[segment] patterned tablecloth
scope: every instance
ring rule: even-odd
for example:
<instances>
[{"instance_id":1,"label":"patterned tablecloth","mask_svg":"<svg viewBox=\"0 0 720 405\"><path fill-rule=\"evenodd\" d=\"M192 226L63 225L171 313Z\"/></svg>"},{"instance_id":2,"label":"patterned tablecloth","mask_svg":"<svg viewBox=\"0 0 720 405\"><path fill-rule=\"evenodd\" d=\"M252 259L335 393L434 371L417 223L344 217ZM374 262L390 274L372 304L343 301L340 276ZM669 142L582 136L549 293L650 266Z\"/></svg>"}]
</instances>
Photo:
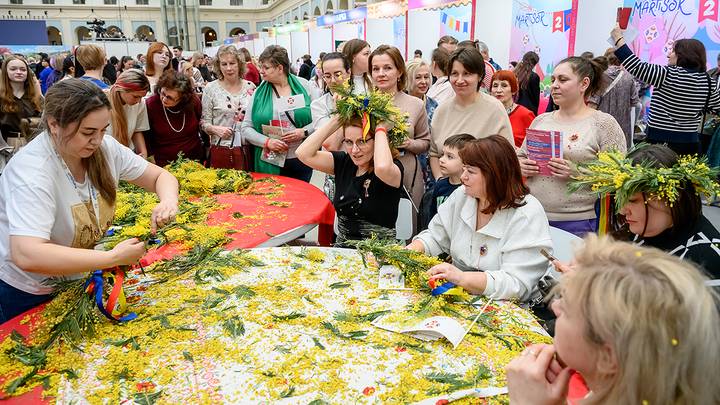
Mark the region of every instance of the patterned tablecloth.
<instances>
[{"instance_id":1,"label":"patterned tablecloth","mask_svg":"<svg viewBox=\"0 0 720 405\"><path fill-rule=\"evenodd\" d=\"M365 267L359 254L352 250L325 248L267 248L219 255L220 259L181 274L160 271L156 266L130 275L125 284L131 310L139 316L127 324L113 324L103 319L97 326L96 337L86 339L77 350L63 344L48 351L46 391L60 403L294 403L438 403L466 396L490 397L491 402L507 400L503 367L529 343L550 341L529 312L509 302L489 302L483 297L473 304L429 304L426 294L407 290L378 290L378 269ZM447 340L424 341L371 326L371 322L381 317L408 324L435 314L454 318L470 331L455 349ZM0 346L0 358L6 382L28 369L19 366L4 353L13 344L7 338ZM61 311L61 305L53 302L44 310L46 319L31 327L40 332L52 314Z\"/></svg>"}]
</instances>

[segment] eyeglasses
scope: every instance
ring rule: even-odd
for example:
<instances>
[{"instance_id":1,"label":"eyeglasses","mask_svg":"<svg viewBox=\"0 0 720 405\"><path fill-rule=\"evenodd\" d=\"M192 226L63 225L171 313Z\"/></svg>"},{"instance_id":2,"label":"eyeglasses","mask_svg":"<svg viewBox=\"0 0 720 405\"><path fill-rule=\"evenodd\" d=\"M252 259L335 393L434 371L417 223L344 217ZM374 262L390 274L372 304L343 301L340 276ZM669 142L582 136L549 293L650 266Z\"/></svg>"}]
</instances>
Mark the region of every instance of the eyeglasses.
<instances>
[{"instance_id":1,"label":"eyeglasses","mask_svg":"<svg viewBox=\"0 0 720 405\"><path fill-rule=\"evenodd\" d=\"M333 74L327 73L323 74L323 76L322 76L324 80L329 81L333 79L340 80L344 77L343 76L342 72L337 72Z\"/></svg>"},{"instance_id":2,"label":"eyeglasses","mask_svg":"<svg viewBox=\"0 0 720 405\"><path fill-rule=\"evenodd\" d=\"M175 102L180 100L166 94L162 91L161 91L159 95L161 99L165 99L171 102Z\"/></svg>"},{"instance_id":3,"label":"eyeglasses","mask_svg":"<svg viewBox=\"0 0 720 405\"><path fill-rule=\"evenodd\" d=\"M354 146L359 148L363 148L369 144L370 142L374 140L373 138L369 138L366 140L360 139L354 142L348 139L343 140L343 145L348 149L352 149L353 147Z\"/></svg>"}]
</instances>

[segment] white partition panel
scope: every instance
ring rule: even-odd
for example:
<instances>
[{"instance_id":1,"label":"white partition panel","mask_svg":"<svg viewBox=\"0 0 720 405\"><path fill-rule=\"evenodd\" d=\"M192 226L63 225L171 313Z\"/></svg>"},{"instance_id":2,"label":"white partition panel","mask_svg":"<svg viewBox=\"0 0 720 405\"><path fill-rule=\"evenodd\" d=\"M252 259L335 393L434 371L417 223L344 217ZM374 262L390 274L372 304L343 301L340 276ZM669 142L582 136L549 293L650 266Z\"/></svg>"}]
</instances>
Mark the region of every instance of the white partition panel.
<instances>
[{"instance_id":1,"label":"white partition panel","mask_svg":"<svg viewBox=\"0 0 720 405\"><path fill-rule=\"evenodd\" d=\"M486 43L490 51L490 55L496 63L505 69L509 65L513 1L478 0L476 8L475 29L475 38Z\"/></svg>"},{"instance_id":2,"label":"white partition panel","mask_svg":"<svg viewBox=\"0 0 720 405\"><path fill-rule=\"evenodd\" d=\"M326 53L334 51L334 45L332 42L332 33L330 27L319 27L310 29L310 53L313 59L318 59L320 52L326 52Z\"/></svg>"},{"instance_id":3,"label":"white partition panel","mask_svg":"<svg viewBox=\"0 0 720 405\"><path fill-rule=\"evenodd\" d=\"M352 39L358 38L362 39L359 35L359 31L358 24L352 23L339 23L334 26L334 37L335 41L346 41Z\"/></svg>"},{"instance_id":4,"label":"white partition panel","mask_svg":"<svg viewBox=\"0 0 720 405\"><path fill-rule=\"evenodd\" d=\"M415 50L418 49L422 50L424 60L429 62L433 49L437 46L437 42L440 36L440 16L439 11L433 10L410 10L408 17L408 24L407 28L408 38L408 59L412 59Z\"/></svg>"},{"instance_id":5,"label":"white partition panel","mask_svg":"<svg viewBox=\"0 0 720 405\"><path fill-rule=\"evenodd\" d=\"M263 38L257 38L253 40L253 50L254 48L253 56L257 57L261 54L265 47Z\"/></svg>"},{"instance_id":6,"label":"white partition panel","mask_svg":"<svg viewBox=\"0 0 720 405\"><path fill-rule=\"evenodd\" d=\"M590 51L598 55L602 55L610 45L607 40L610 36L609 32L615 24L617 13L617 7L623 7L623 0L605 0L600 2L586 1L580 1L578 7L577 26L575 48L575 54L578 55L585 51ZM672 15L669 11L667 15Z\"/></svg>"},{"instance_id":7,"label":"white partition panel","mask_svg":"<svg viewBox=\"0 0 720 405\"><path fill-rule=\"evenodd\" d=\"M308 32L291 32L292 45L291 56L291 60L294 60L306 54L309 54L309 47Z\"/></svg>"},{"instance_id":8,"label":"white partition panel","mask_svg":"<svg viewBox=\"0 0 720 405\"><path fill-rule=\"evenodd\" d=\"M391 45L393 42L393 20L389 18L383 18L379 19L367 19L367 36L366 40L370 45L372 49L374 49L383 44L387 44Z\"/></svg>"},{"instance_id":9,"label":"white partition panel","mask_svg":"<svg viewBox=\"0 0 720 405\"><path fill-rule=\"evenodd\" d=\"M281 46L287 50L290 57L290 60L293 61L298 58L293 58L290 54L292 46L292 42L290 34L279 34L281 35L276 35L276 45Z\"/></svg>"},{"instance_id":10,"label":"white partition panel","mask_svg":"<svg viewBox=\"0 0 720 405\"><path fill-rule=\"evenodd\" d=\"M265 37L267 38L263 38L264 46L263 45L263 50L269 46L271 45L275 45L277 44L276 39L276 37Z\"/></svg>"}]
</instances>

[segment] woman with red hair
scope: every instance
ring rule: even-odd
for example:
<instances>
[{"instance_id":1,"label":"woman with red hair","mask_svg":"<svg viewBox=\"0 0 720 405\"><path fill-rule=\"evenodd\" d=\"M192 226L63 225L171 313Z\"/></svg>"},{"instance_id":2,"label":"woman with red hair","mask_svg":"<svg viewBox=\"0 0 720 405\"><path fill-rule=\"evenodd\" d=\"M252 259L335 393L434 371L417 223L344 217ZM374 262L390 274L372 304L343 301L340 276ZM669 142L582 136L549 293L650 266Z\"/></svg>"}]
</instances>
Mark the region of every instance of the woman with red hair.
<instances>
[{"instance_id":1,"label":"woman with red hair","mask_svg":"<svg viewBox=\"0 0 720 405\"><path fill-rule=\"evenodd\" d=\"M483 295L495 299L516 299L522 302L527 302L539 297L537 283L547 269L547 261L540 252L541 248L550 251L552 247L547 218L540 203L523 183L520 166L514 147L501 135L492 135L485 138L476 139L466 143L458 153L464 165L461 179L463 186L458 188L439 206L437 214L433 217L427 229L420 233L406 248L435 256L447 252L453 259L452 264L444 263L432 267L429 271L432 279L443 279L465 289L472 294Z\"/></svg>"},{"instance_id":2,"label":"woman with red hair","mask_svg":"<svg viewBox=\"0 0 720 405\"><path fill-rule=\"evenodd\" d=\"M498 70L492 77L491 94L503 104L509 117L512 129L515 146L520 147L524 141L525 135L527 129L535 118L535 114L524 106L515 103L514 100L519 90L518 81L514 73L508 70Z\"/></svg>"},{"instance_id":3,"label":"woman with red hair","mask_svg":"<svg viewBox=\"0 0 720 405\"><path fill-rule=\"evenodd\" d=\"M157 82L165 71L172 69L170 61L171 61L172 55L168 46L161 42L153 42L148 48L146 59L147 60L145 69L145 73L148 78L150 85L150 92L154 93Z\"/></svg>"}]
</instances>

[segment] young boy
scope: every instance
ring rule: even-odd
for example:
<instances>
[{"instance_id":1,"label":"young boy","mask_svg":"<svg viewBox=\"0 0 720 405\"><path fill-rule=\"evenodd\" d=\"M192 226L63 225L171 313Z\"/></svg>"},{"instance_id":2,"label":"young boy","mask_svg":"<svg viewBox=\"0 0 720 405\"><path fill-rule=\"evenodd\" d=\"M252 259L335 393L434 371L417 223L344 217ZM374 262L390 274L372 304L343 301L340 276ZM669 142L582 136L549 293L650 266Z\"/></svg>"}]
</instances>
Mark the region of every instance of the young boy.
<instances>
[{"instance_id":1,"label":"young boy","mask_svg":"<svg viewBox=\"0 0 720 405\"><path fill-rule=\"evenodd\" d=\"M443 144L443 154L439 160L441 173L443 177L437 180L432 190L427 192L432 194L428 202L424 196L423 203L428 203L422 210L422 229L426 229L430 221L437 212L438 206L442 204L461 184L460 176L462 175L463 168L463 164L459 156L459 152L466 143L475 139L472 135L466 134L457 134L449 137Z\"/></svg>"}]
</instances>

